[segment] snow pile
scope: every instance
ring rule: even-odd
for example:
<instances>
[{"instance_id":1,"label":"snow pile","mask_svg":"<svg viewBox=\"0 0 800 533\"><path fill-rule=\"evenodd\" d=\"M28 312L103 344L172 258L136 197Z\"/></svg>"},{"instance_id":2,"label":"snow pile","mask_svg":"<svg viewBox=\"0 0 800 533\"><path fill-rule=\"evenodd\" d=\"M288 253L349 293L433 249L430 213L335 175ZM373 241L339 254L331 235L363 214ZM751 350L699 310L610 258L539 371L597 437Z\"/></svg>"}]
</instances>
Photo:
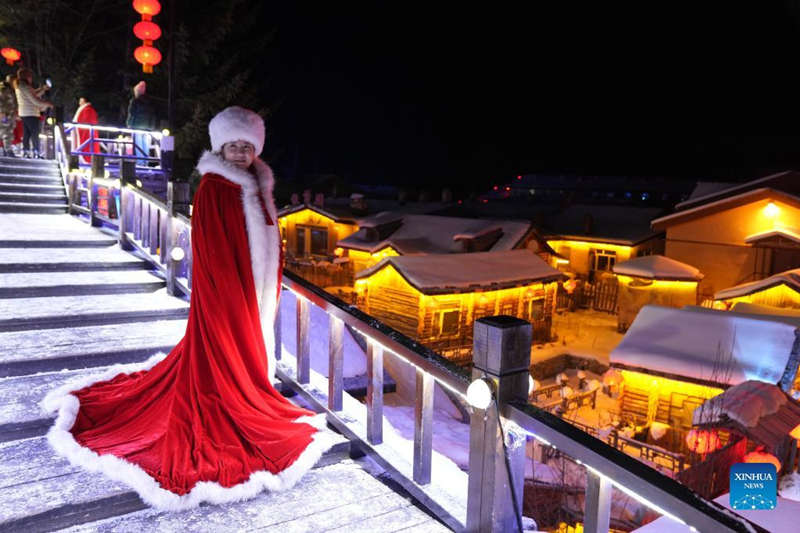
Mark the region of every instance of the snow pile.
<instances>
[{"instance_id":1,"label":"snow pile","mask_svg":"<svg viewBox=\"0 0 800 533\"><path fill-rule=\"evenodd\" d=\"M800 502L800 473L796 472L791 473L783 476L780 481L779 488L779 496L786 499Z\"/></svg>"},{"instance_id":2,"label":"snow pile","mask_svg":"<svg viewBox=\"0 0 800 533\"><path fill-rule=\"evenodd\" d=\"M661 255L651 255L636 258L616 264L613 268L614 273L623 275L639 277L651 279L699 281L705 276L696 268L692 266Z\"/></svg>"},{"instance_id":3,"label":"snow pile","mask_svg":"<svg viewBox=\"0 0 800 533\"><path fill-rule=\"evenodd\" d=\"M795 338L795 326L759 317L743 316L721 311L696 312L692 310L649 305L643 307L619 345L610 353L610 360L612 365L659 372L674 376L734 385L750 380L778 383L785 373Z\"/></svg>"},{"instance_id":4,"label":"snow pile","mask_svg":"<svg viewBox=\"0 0 800 533\"><path fill-rule=\"evenodd\" d=\"M651 423L649 431L651 436L653 440L657 441L662 438L670 427L670 425L655 421Z\"/></svg>"},{"instance_id":5,"label":"snow pile","mask_svg":"<svg viewBox=\"0 0 800 533\"><path fill-rule=\"evenodd\" d=\"M693 424L696 425L718 422L725 416L747 428L755 428L758 424L760 419L777 412L787 401L786 395L775 385L757 381L746 381L728 389L723 393L707 401L701 406L695 409L693 416Z\"/></svg>"}]
</instances>

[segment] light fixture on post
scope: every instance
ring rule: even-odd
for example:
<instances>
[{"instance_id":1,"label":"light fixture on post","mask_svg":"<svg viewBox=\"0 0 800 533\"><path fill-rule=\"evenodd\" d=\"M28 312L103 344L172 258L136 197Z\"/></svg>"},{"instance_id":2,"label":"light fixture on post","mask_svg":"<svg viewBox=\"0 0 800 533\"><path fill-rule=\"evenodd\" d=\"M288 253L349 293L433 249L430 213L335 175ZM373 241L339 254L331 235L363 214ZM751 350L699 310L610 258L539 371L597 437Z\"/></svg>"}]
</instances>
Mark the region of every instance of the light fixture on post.
<instances>
[{"instance_id":1,"label":"light fixture on post","mask_svg":"<svg viewBox=\"0 0 800 533\"><path fill-rule=\"evenodd\" d=\"M467 401L472 407L483 410L487 409L491 403L493 395L492 388L487 380L483 378L480 378L473 381L467 388Z\"/></svg>"},{"instance_id":2,"label":"light fixture on post","mask_svg":"<svg viewBox=\"0 0 800 533\"><path fill-rule=\"evenodd\" d=\"M185 252L180 246L176 246L171 249L170 256L172 260L178 262L182 261L185 257Z\"/></svg>"}]
</instances>

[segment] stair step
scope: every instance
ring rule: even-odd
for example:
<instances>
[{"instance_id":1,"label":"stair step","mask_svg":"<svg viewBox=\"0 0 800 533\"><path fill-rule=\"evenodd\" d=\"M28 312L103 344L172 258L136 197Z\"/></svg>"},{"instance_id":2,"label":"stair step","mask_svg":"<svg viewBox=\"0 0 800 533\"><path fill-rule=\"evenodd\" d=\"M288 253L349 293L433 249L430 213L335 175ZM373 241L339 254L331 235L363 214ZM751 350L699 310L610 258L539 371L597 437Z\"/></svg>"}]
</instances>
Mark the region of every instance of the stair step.
<instances>
[{"instance_id":1,"label":"stair step","mask_svg":"<svg viewBox=\"0 0 800 533\"><path fill-rule=\"evenodd\" d=\"M58 165L45 165L10 163L4 163L0 162L0 172L17 173L15 172L29 173L34 172L38 173L55 174L61 173Z\"/></svg>"},{"instance_id":2,"label":"stair step","mask_svg":"<svg viewBox=\"0 0 800 533\"><path fill-rule=\"evenodd\" d=\"M63 185L62 179L58 176L44 176L32 174L33 175L25 175L4 173L0 170L0 182L9 183L35 184L56 185Z\"/></svg>"},{"instance_id":3,"label":"stair step","mask_svg":"<svg viewBox=\"0 0 800 533\"><path fill-rule=\"evenodd\" d=\"M142 362L158 351L169 352L183 337L186 327L186 319L154 321L54 329L50 330L43 336L40 330L0 332L0 346L5 347L0 353L0 377L22 376L43 372L53 372L65 369L78 369L122 363Z\"/></svg>"},{"instance_id":4,"label":"stair step","mask_svg":"<svg viewBox=\"0 0 800 533\"><path fill-rule=\"evenodd\" d=\"M63 206L59 206L43 203L38 203L4 202L0 201L0 213L25 213L44 214L48 213L57 214L61 214L66 213L67 207L65 202Z\"/></svg>"},{"instance_id":5,"label":"stair step","mask_svg":"<svg viewBox=\"0 0 800 533\"><path fill-rule=\"evenodd\" d=\"M32 193L64 193L64 186L60 182L56 184L27 183L13 182L4 182L0 179L0 192L9 193L15 192Z\"/></svg>"},{"instance_id":6,"label":"stair step","mask_svg":"<svg viewBox=\"0 0 800 533\"><path fill-rule=\"evenodd\" d=\"M66 196L63 192L59 193L32 193L12 192L14 193L0 191L0 202L18 202L27 203L50 204L59 204L66 205Z\"/></svg>"},{"instance_id":7,"label":"stair step","mask_svg":"<svg viewBox=\"0 0 800 533\"><path fill-rule=\"evenodd\" d=\"M48 241L62 242L75 241L86 242L88 246L93 246L98 242L116 241L116 236L99 229L90 226L76 217L65 214L59 215L15 214L5 214L0 219L0 241L27 241L32 243L31 245ZM52 248L61 248L59 244ZM26 248L29 246L22 246L19 248Z\"/></svg>"},{"instance_id":8,"label":"stair step","mask_svg":"<svg viewBox=\"0 0 800 533\"><path fill-rule=\"evenodd\" d=\"M147 262L129 253L123 251L115 245L107 248L96 247L79 250L72 248L0 248L0 272L59 272L101 270L117 270L148 269L152 268Z\"/></svg>"},{"instance_id":9,"label":"stair step","mask_svg":"<svg viewBox=\"0 0 800 533\"><path fill-rule=\"evenodd\" d=\"M160 319L164 320L188 317L188 302L166 294L166 289L151 294L123 294L0 299L0 331L14 331L62 328L76 326L85 326L127 322L137 322Z\"/></svg>"},{"instance_id":10,"label":"stair step","mask_svg":"<svg viewBox=\"0 0 800 533\"><path fill-rule=\"evenodd\" d=\"M0 298L19 298L45 296L60 296L98 294L113 294L143 292L152 292L166 286L165 281L149 272L142 270L132 271L101 271L15 273L7 273L0 278Z\"/></svg>"},{"instance_id":11,"label":"stair step","mask_svg":"<svg viewBox=\"0 0 800 533\"><path fill-rule=\"evenodd\" d=\"M0 156L0 168L7 166L25 166L49 168L58 168L58 164L55 160L49 159L32 159L17 157Z\"/></svg>"},{"instance_id":12,"label":"stair step","mask_svg":"<svg viewBox=\"0 0 800 533\"><path fill-rule=\"evenodd\" d=\"M254 499L229 504L204 506L179 513L163 513L150 508L127 486L109 479L102 474L74 468L54 453L43 438L5 444L0 450L4 457L10 457L10 464L3 463L3 470L13 481L18 471L21 482L0 489L0 498L4 498L4 504L0 510L0 530L35 532L85 525L95 532L95 521L119 517L127 522L118 527L111 525L102 528L107 531L153 530L152 515L161 515L157 520L165 519L178 527L178 518L202 525L204 530L230 530L233 523L243 527L258 515L266 515L257 524L279 524L288 518L306 516L309 508L326 510L325 498L334 483L355 488L343 497L347 503L357 503L363 497L394 496L395 506L411 504L346 457L350 444L345 441L337 444L290 490L272 493L262 493ZM42 466L38 472L31 472L30 464ZM175 531L186 531L188 522L184 522ZM274 508L274 512L264 513L265 508ZM172 530L159 526L158 531ZM260 509L253 515L253 509Z\"/></svg>"}]
</instances>

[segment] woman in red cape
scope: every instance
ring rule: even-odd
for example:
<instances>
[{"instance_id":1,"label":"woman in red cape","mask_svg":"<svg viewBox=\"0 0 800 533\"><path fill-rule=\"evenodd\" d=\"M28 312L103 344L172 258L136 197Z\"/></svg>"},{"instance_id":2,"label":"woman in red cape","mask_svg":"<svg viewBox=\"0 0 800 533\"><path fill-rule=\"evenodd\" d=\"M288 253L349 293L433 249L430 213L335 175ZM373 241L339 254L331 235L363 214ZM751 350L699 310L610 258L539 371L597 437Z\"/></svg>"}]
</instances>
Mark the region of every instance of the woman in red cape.
<instances>
[{"instance_id":1,"label":"woman in red cape","mask_svg":"<svg viewBox=\"0 0 800 533\"><path fill-rule=\"evenodd\" d=\"M196 506L203 501L219 503L250 498L264 489L274 491L290 488L334 442L332 434L324 429L325 419L290 403L273 386L275 344L273 326L278 303L281 271L280 237L272 192L274 180L270 168L257 157L264 145L264 125L258 114L234 106L219 113L209 124L212 150L201 157L197 169L204 175L195 196L192 221L193 284L186 335L168 355L157 354L143 364L119 365L100 375L67 385L47 395L42 407L59 414L47 437L54 450L76 464L132 486L146 502L157 508L177 510Z\"/></svg>"}]
</instances>

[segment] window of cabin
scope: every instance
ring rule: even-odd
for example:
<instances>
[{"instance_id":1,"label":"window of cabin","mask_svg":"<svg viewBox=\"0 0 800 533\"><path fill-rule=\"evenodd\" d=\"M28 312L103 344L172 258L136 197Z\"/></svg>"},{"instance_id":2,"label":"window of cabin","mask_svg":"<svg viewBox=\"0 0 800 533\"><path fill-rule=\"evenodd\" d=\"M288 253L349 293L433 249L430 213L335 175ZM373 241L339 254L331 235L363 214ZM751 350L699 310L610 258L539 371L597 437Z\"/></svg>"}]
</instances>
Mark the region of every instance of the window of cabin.
<instances>
[{"instance_id":1,"label":"window of cabin","mask_svg":"<svg viewBox=\"0 0 800 533\"><path fill-rule=\"evenodd\" d=\"M310 228L311 237L310 242L310 248L311 254L318 255L327 255L328 251L328 234L327 229L321 228Z\"/></svg>"},{"instance_id":2,"label":"window of cabin","mask_svg":"<svg viewBox=\"0 0 800 533\"><path fill-rule=\"evenodd\" d=\"M528 313L531 321L538 321L544 319L544 299L536 299L528 302Z\"/></svg>"},{"instance_id":3,"label":"window of cabin","mask_svg":"<svg viewBox=\"0 0 800 533\"><path fill-rule=\"evenodd\" d=\"M608 250L597 249L593 251L595 255L594 264L594 270L605 271L611 272L616 261L616 252Z\"/></svg>"},{"instance_id":4,"label":"window of cabin","mask_svg":"<svg viewBox=\"0 0 800 533\"><path fill-rule=\"evenodd\" d=\"M516 307L512 304L508 303L509 304L503 304L501 309L501 313L500 314L504 315L515 316L514 307Z\"/></svg>"},{"instance_id":5,"label":"window of cabin","mask_svg":"<svg viewBox=\"0 0 800 533\"><path fill-rule=\"evenodd\" d=\"M439 330L439 335L457 335L459 332L460 310L454 310L440 311Z\"/></svg>"},{"instance_id":6,"label":"window of cabin","mask_svg":"<svg viewBox=\"0 0 800 533\"><path fill-rule=\"evenodd\" d=\"M301 226L296 226L296 255L299 257L305 256L306 244L306 237L305 239L306 232L305 228Z\"/></svg>"}]
</instances>

